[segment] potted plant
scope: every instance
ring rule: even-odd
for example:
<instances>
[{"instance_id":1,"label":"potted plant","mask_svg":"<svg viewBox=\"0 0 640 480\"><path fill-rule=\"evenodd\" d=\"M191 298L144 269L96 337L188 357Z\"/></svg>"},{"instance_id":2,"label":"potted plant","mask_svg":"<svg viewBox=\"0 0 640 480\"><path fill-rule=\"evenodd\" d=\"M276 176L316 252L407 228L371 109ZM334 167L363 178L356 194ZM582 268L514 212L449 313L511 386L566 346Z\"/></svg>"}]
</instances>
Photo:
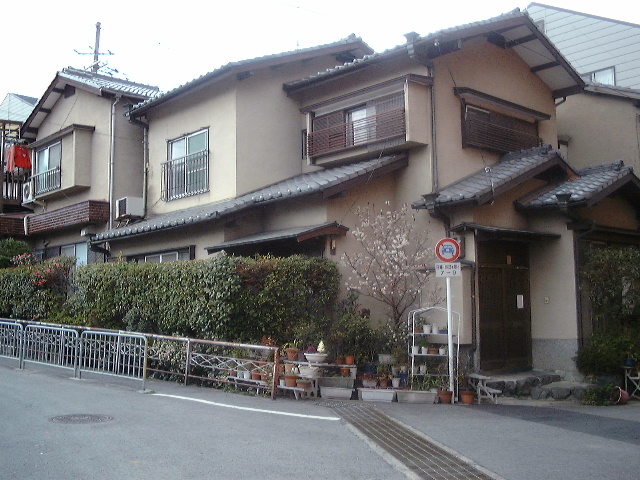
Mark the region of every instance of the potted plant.
<instances>
[{"instance_id":1,"label":"potted plant","mask_svg":"<svg viewBox=\"0 0 640 480\"><path fill-rule=\"evenodd\" d=\"M322 340L317 347L313 346L308 347L306 352L303 353L307 361L315 363L323 363L327 356L328 355L325 350L325 346Z\"/></svg>"},{"instance_id":2,"label":"potted plant","mask_svg":"<svg viewBox=\"0 0 640 480\"><path fill-rule=\"evenodd\" d=\"M399 390L397 393L397 398L398 402L409 403L434 403L437 396L437 391L432 391L437 384L437 379L432 376L427 376L424 378L419 380L414 378L410 390Z\"/></svg>"},{"instance_id":3,"label":"potted plant","mask_svg":"<svg viewBox=\"0 0 640 480\"><path fill-rule=\"evenodd\" d=\"M285 381L285 385L288 387L295 387L298 377L299 369L295 366L293 366L290 372L284 374Z\"/></svg>"}]
</instances>

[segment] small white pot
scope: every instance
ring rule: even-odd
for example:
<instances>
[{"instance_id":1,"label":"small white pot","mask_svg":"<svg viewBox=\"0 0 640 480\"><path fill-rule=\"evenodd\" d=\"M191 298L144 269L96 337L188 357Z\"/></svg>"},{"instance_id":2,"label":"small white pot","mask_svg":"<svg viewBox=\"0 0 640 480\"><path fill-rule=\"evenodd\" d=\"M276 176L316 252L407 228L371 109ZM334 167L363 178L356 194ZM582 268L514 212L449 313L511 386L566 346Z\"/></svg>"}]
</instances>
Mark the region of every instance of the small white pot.
<instances>
[{"instance_id":1,"label":"small white pot","mask_svg":"<svg viewBox=\"0 0 640 480\"><path fill-rule=\"evenodd\" d=\"M421 347L421 353L424 355L428 354L428 347Z\"/></svg>"},{"instance_id":2,"label":"small white pot","mask_svg":"<svg viewBox=\"0 0 640 480\"><path fill-rule=\"evenodd\" d=\"M447 350L446 347L440 347L439 350L439 354L442 355L446 355Z\"/></svg>"},{"instance_id":3,"label":"small white pot","mask_svg":"<svg viewBox=\"0 0 640 480\"><path fill-rule=\"evenodd\" d=\"M392 377L392 387L395 388L399 388L400 386L400 380L402 380L398 377L394 377L393 379Z\"/></svg>"},{"instance_id":4,"label":"small white pot","mask_svg":"<svg viewBox=\"0 0 640 480\"><path fill-rule=\"evenodd\" d=\"M415 355L419 354L420 352L420 346L412 346L412 354Z\"/></svg>"},{"instance_id":5,"label":"small white pot","mask_svg":"<svg viewBox=\"0 0 640 480\"><path fill-rule=\"evenodd\" d=\"M424 324L423 327L423 333L426 334L431 334L432 332L432 325L430 324Z\"/></svg>"}]
</instances>

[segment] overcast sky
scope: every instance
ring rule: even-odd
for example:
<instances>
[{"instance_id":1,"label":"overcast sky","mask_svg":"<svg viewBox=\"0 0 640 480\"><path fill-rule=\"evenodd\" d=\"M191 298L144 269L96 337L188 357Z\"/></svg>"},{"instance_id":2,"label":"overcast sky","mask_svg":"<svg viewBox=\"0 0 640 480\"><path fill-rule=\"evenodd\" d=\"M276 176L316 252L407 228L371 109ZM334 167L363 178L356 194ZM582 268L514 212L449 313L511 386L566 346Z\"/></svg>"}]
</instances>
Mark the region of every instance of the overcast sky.
<instances>
[{"instance_id":1,"label":"overcast sky","mask_svg":"<svg viewBox=\"0 0 640 480\"><path fill-rule=\"evenodd\" d=\"M403 34L412 31L425 35L441 29L489 18L518 8L525 9L530 2L521 3L517 0L462 1L408 0L397 1L379 0L211 0L207 1L183 0L174 2L110 0L106 2L35 0L24 4L10 20L1 22L5 52L0 84L0 102L8 92L40 97L59 70L68 66L83 68L92 64L97 21L101 23L100 52L115 54L101 57L123 79L159 86L165 92L227 63L336 41L354 32L378 52L405 42ZM594 2L571 0L556 0L541 3L640 24L640 3L636 0L614 0Z\"/></svg>"}]
</instances>

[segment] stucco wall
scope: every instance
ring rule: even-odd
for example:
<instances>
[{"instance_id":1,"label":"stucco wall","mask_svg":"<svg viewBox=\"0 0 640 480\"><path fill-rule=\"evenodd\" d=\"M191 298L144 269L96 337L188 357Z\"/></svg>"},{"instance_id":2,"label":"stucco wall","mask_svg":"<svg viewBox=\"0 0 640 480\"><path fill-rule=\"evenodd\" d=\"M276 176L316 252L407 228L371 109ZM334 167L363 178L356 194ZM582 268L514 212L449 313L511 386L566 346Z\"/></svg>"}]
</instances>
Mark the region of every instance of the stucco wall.
<instances>
[{"instance_id":1,"label":"stucco wall","mask_svg":"<svg viewBox=\"0 0 640 480\"><path fill-rule=\"evenodd\" d=\"M634 101L630 99L622 99L611 96L588 94L581 94L568 97L565 102L558 106L557 111L559 126L559 134L570 137L568 149L568 160L571 165L578 168L621 160L627 165L633 166L636 172L640 171L640 109L634 106Z\"/></svg>"}]
</instances>

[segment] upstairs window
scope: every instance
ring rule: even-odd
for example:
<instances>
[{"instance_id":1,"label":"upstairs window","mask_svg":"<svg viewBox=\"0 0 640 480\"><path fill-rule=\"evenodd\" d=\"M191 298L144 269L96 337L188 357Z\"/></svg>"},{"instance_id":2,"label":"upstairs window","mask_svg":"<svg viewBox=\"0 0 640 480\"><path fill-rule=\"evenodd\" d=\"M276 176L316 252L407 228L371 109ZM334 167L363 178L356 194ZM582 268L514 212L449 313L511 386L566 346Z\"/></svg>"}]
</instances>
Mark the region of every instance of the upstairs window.
<instances>
[{"instance_id":1,"label":"upstairs window","mask_svg":"<svg viewBox=\"0 0 640 480\"><path fill-rule=\"evenodd\" d=\"M162 164L162 177L163 181L162 192L163 200L172 200L201 193L208 191L209 169L208 130L205 129L170 141L168 147L168 161Z\"/></svg>"},{"instance_id":2,"label":"upstairs window","mask_svg":"<svg viewBox=\"0 0 640 480\"><path fill-rule=\"evenodd\" d=\"M60 188L61 184L60 170L62 153L62 146L61 142L57 142L41 149L36 151L36 173L33 177L34 187L34 194L38 195L44 193Z\"/></svg>"},{"instance_id":3,"label":"upstairs window","mask_svg":"<svg viewBox=\"0 0 640 480\"><path fill-rule=\"evenodd\" d=\"M542 142L538 135L538 127L537 122L531 122L499 113L486 109L475 107L471 105L464 105L462 128L463 147L476 147L503 153L518 151L540 146Z\"/></svg>"},{"instance_id":4,"label":"upstairs window","mask_svg":"<svg viewBox=\"0 0 640 480\"><path fill-rule=\"evenodd\" d=\"M405 122L404 93L403 91L370 100L360 105L322 115L314 118L312 124L312 131L308 138L308 152L311 157L334 153L354 147L388 140L405 136L406 131Z\"/></svg>"},{"instance_id":5,"label":"upstairs window","mask_svg":"<svg viewBox=\"0 0 640 480\"><path fill-rule=\"evenodd\" d=\"M608 85L615 85L615 68L613 67L598 70L581 76L586 81L598 83Z\"/></svg>"}]
</instances>

